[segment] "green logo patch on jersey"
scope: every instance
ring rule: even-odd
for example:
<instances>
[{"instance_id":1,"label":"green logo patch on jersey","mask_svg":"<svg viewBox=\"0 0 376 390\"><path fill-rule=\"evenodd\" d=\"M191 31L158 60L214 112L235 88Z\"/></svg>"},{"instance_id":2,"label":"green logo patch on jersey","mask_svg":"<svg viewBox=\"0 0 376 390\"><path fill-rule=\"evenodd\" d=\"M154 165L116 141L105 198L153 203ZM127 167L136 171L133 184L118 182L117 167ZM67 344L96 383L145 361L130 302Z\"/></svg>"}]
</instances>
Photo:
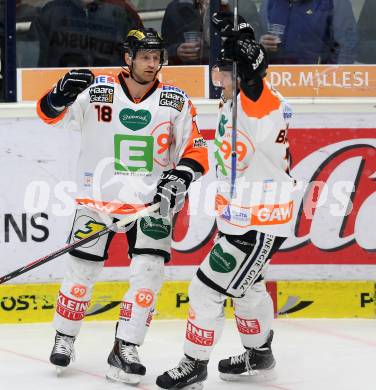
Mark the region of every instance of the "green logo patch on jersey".
<instances>
[{"instance_id":1,"label":"green logo patch on jersey","mask_svg":"<svg viewBox=\"0 0 376 390\"><path fill-rule=\"evenodd\" d=\"M116 134L114 138L115 160L115 170L121 172L151 172L153 169L153 156L154 140L153 136L142 136L134 135Z\"/></svg>"},{"instance_id":2,"label":"green logo patch on jersey","mask_svg":"<svg viewBox=\"0 0 376 390\"><path fill-rule=\"evenodd\" d=\"M214 152L214 156L217 162L217 164L218 168L223 176L227 176L227 170L225 166L224 161L220 153L220 150L222 145L222 141L218 139L216 139L215 138L214 143L217 148L218 149Z\"/></svg>"},{"instance_id":3,"label":"green logo patch on jersey","mask_svg":"<svg viewBox=\"0 0 376 390\"><path fill-rule=\"evenodd\" d=\"M151 113L148 111L143 109L135 111L126 107L125 109L121 110L119 114L119 118L121 123L126 127L133 131L139 130L145 127L150 123L151 119Z\"/></svg>"},{"instance_id":4,"label":"green logo patch on jersey","mask_svg":"<svg viewBox=\"0 0 376 390\"><path fill-rule=\"evenodd\" d=\"M219 124L218 125L218 131L221 137L225 134L225 125L227 124L228 120L225 116L225 115L222 114L220 120Z\"/></svg>"},{"instance_id":5,"label":"green logo patch on jersey","mask_svg":"<svg viewBox=\"0 0 376 390\"><path fill-rule=\"evenodd\" d=\"M156 218L149 216L140 220L140 227L142 232L147 236L156 240L162 239L168 237L171 231L171 225L161 218Z\"/></svg>"},{"instance_id":6,"label":"green logo patch on jersey","mask_svg":"<svg viewBox=\"0 0 376 390\"><path fill-rule=\"evenodd\" d=\"M210 266L214 271L221 273L229 273L235 268L236 264L236 259L230 254L224 252L220 244L216 244L211 251L209 260Z\"/></svg>"}]
</instances>

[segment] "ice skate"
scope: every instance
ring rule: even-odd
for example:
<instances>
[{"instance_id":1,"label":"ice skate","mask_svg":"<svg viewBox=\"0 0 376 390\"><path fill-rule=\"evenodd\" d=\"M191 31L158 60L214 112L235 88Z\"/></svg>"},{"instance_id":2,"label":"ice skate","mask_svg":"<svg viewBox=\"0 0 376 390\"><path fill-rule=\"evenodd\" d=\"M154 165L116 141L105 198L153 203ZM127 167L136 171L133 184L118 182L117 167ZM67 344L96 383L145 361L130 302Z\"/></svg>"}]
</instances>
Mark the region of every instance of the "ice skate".
<instances>
[{"instance_id":1,"label":"ice skate","mask_svg":"<svg viewBox=\"0 0 376 390\"><path fill-rule=\"evenodd\" d=\"M55 341L53 349L50 356L50 362L56 366L57 375L59 376L63 371L75 358L74 345L75 337L70 336L63 334L59 332L56 332Z\"/></svg>"},{"instance_id":2,"label":"ice skate","mask_svg":"<svg viewBox=\"0 0 376 390\"><path fill-rule=\"evenodd\" d=\"M140 362L137 350L136 345L124 341L116 338L115 341L114 346L108 358L109 369L106 375L106 378L112 381L121 382L129 384L138 384L145 375L147 369Z\"/></svg>"},{"instance_id":3,"label":"ice skate","mask_svg":"<svg viewBox=\"0 0 376 390\"><path fill-rule=\"evenodd\" d=\"M204 387L202 382L207 378L207 365L208 361L196 360L186 355L180 362L178 366L165 372L161 375L157 377L156 383L159 388L173 390L177 389L192 390L200 390Z\"/></svg>"},{"instance_id":4,"label":"ice skate","mask_svg":"<svg viewBox=\"0 0 376 390\"><path fill-rule=\"evenodd\" d=\"M273 369L275 366L275 360L272 353L271 344L273 337L273 331L270 331L267 341L264 345L258 348L251 348L246 350L243 354L224 359L219 362L218 369L220 374L219 375L222 380L229 381L236 381L240 380L253 381L271 380L275 379L276 375Z\"/></svg>"}]
</instances>

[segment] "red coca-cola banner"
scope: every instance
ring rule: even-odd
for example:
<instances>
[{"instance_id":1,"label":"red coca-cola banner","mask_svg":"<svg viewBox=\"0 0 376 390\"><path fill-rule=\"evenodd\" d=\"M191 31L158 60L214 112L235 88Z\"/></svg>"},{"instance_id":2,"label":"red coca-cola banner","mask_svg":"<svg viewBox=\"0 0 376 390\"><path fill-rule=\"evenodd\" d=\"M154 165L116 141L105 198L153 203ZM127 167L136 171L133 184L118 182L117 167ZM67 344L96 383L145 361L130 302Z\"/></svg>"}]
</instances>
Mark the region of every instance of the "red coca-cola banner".
<instances>
[{"instance_id":1,"label":"red coca-cola banner","mask_svg":"<svg viewBox=\"0 0 376 390\"><path fill-rule=\"evenodd\" d=\"M281 251L273 258L273 264L376 264L376 129L320 128L322 129L289 129L289 140L292 159L292 174L302 186L296 203L295 236L286 240ZM198 265L208 253L216 231L214 215L188 215L189 208L188 203L176 219L174 231L174 243L170 265ZM105 266L128 265L126 241L122 235L116 235L110 249L110 257ZM208 187L215 179L212 171L201 187ZM213 139L214 130L203 132L208 140ZM191 198L191 202L201 202L201 200Z\"/></svg>"}]
</instances>

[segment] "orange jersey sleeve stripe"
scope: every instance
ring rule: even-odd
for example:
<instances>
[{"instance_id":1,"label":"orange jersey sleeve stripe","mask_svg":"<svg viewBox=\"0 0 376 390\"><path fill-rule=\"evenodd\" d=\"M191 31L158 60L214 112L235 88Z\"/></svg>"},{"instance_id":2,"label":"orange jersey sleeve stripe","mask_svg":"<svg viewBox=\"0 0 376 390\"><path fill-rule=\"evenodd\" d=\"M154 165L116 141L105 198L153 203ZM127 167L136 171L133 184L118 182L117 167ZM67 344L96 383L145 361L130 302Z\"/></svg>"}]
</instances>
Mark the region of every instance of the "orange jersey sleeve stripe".
<instances>
[{"instance_id":1,"label":"orange jersey sleeve stripe","mask_svg":"<svg viewBox=\"0 0 376 390\"><path fill-rule=\"evenodd\" d=\"M64 116L66 112L67 108L64 109L57 117L53 118L48 117L42 110L41 107L41 101L44 96L42 98L38 100L36 110L37 108L37 114L45 123L50 124L54 124L59 122Z\"/></svg>"},{"instance_id":2,"label":"orange jersey sleeve stripe","mask_svg":"<svg viewBox=\"0 0 376 390\"><path fill-rule=\"evenodd\" d=\"M240 96L241 104L243 110L246 115L250 117L254 117L260 119L264 117L273 111L279 108L281 103L277 96L273 94L271 90L268 86L264 79L263 83L264 85L262 94L256 102L253 101L246 96L243 91L240 92Z\"/></svg>"},{"instance_id":3,"label":"orange jersey sleeve stripe","mask_svg":"<svg viewBox=\"0 0 376 390\"><path fill-rule=\"evenodd\" d=\"M187 146L184 151L182 158L188 158L193 160L200 164L204 171L204 175L208 171L209 167L208 156L208 150L204 140L197 127L197 124L192 119L192 133Z\"/></svg>"}]
</instances>

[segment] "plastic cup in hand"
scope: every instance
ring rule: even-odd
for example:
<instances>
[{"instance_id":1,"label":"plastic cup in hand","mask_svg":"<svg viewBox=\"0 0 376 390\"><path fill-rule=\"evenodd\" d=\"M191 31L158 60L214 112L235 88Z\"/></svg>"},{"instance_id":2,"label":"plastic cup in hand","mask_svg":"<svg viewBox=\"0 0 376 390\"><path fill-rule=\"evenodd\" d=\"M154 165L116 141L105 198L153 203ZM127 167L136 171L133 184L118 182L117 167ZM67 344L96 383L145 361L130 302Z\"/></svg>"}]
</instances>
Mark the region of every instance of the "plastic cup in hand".
<instances>
[{"instance_id":1,"label":"plastic cup in hand","mask_svg":"<svg viewBox=\"0 0 376 390\"><path fill-rule=\"evenodd\" d=\"M279 24L268 23L268 33L277 37L278 41L277 42L279 45L282 41L285 30L285 25Z\"/></svg>"},{"instance_id":2,"label":"plastic cup in hand","mask_svg":"<svg viewBox=\"0 0 376 390\"><path fill-rule=\"evenodd\" d=\"M201 33L198 31L187 31L189 32L184 32L184 37L185 43L197 43L199 42L201 37Z\"/></svg>"}]
</instances>

